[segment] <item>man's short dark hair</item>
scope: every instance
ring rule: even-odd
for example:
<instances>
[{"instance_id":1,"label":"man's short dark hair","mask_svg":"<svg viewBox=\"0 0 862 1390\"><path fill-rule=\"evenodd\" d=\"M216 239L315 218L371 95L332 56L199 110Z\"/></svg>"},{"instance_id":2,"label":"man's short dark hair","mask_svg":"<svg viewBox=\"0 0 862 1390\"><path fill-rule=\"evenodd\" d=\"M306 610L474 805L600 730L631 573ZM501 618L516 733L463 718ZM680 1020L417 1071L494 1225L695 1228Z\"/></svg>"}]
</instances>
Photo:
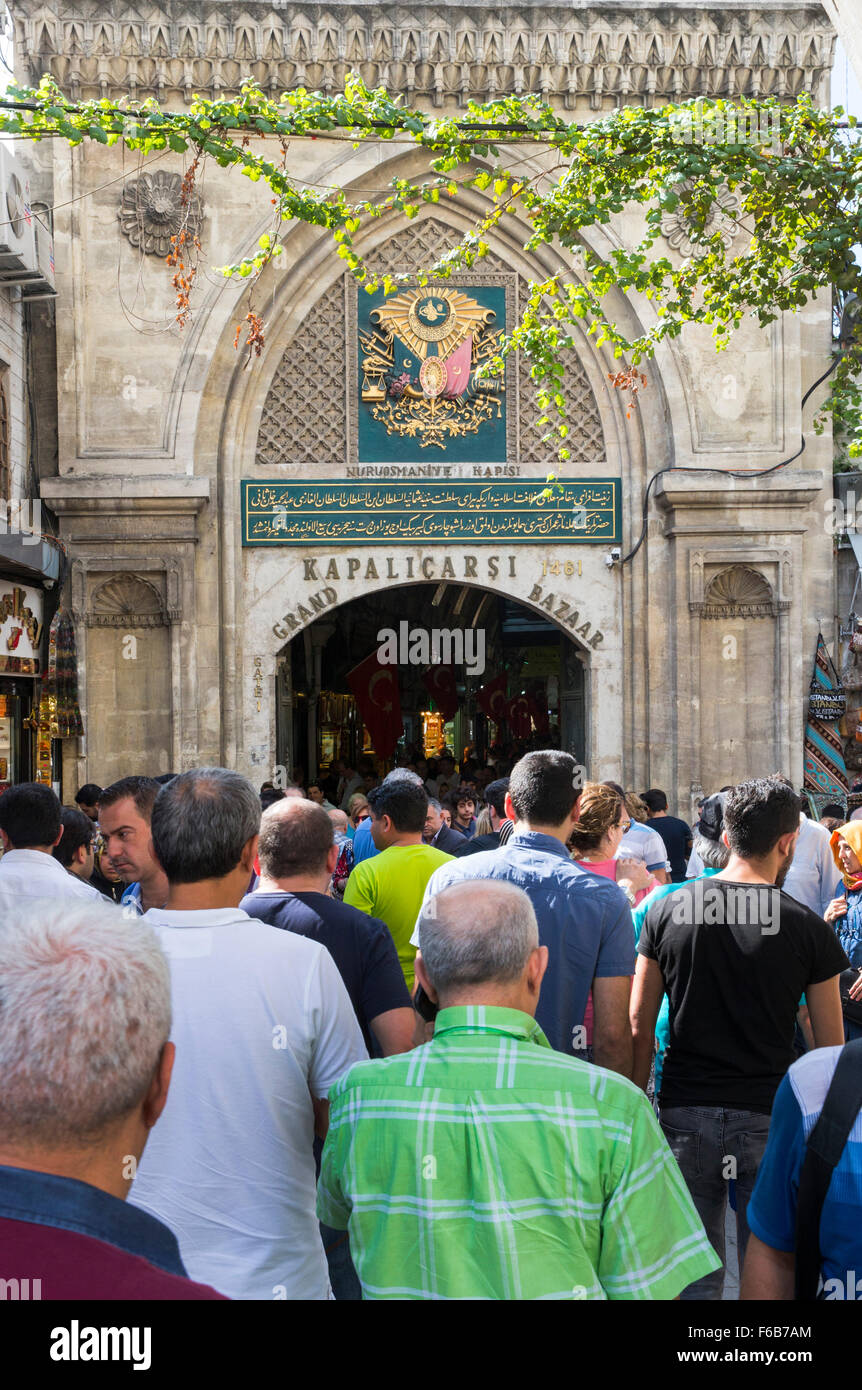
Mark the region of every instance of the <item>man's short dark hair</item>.
<instances>
[{"instance_id":1,"label":"man's short dark hair","mask_svg":"<svg viewBox=\"0 0 862 1390\"><path fill-rule=\"evenodd\" d=\"M63 835L58 845L53 848L52 853L65 869L70 869L76 850L82 846L91 844L96 828L92 820L80 810L64 806L61 810L61 822L63 826Z\"/></svg>"},{"instance_id":2,"label":"man's short dark hair","mask_svg":"<svg viewBox=\"0 0 862 1390\"><path fill-rule=\"evenodd\" d=\"M98 805L100 809L111 806L126 798L132 799L139 814L145 821L150 822L155 801L162 787L158 779L141 776L129 776L118 780L102 791L98 799Z\"/></svg>"},{"instance_id":3,"label":"man's short dark hair","mask_svg":"<svg viewBox=\"0 0 862 1390\"><path fill-rule=\"evenodd\" d=\"M807 813L810 809L807 795L803 792L797 793L797 799L800 811ZM771 779L793 789L793 784L785 774L779 772L773 774Z\"/></svg>"},{"instance_id":4,"label":"man's short dark hair","mask_svg":"<svg viewBox=\"0 0 862 1390\"><path fill-rule=\"evenodd\" d=\"M171 884L195 883L210 879L223 878L238 867L244 846L260 829L261 810L259 797L245 777L222 768L203 768L181 774L161 788L152 811L151 830L155 854Z\"/></svg>"},{"instance_id":5,"label":"man's short dark hair","mask_svg":"<svg viewBox=\"0 0 862 1390\"><path fill-rule=\"evenodd\" d=\"M263 816L261 823L259 846L259 860L262 872L268 878L282 879L319 873L325 868L327 856L334 842L333 824L327 812L318 804L294 798L290 802L290 812L286 815Z\"/></svg>"},{"instance_id":6,"label":"man's short dark hair","mask_svg":"<svg viewBox=\"0 0 862 1390\"><path fill-rule=\"evenodd\" d=\"M266 810L272 805L284 799L284 791L280 789L276 789L271 785L261 790L260 794L260 798L262 809Z\"/></svg>"},{"instance_id":7,"label":"man's short dark hair","mask_svg":"<svg viewBox=\"0 0 862 1390\"><path fill-rule=\"evenodd\" d=\"M0 795L0 827L8 837L13 849L52 845L60 833L61 821L61 803L52 788L39 783L21 783L12 786Z\"/></svg>"},{"instance_id":8,"label":"man's short dark hair","mask_svg":"<svg viewBox=\"0 0 862 1390\"><path fill-rule=\"evenodd\" d=\"M154 779L159 785L166 785L172 781L173 781L177 774L173 772L166 773L157 775Z\"/></svg>"},{"instance_id":9,"label":"man's short dark hair","mask_svg":"<svg viewBox=\"0 0 862 1390\"><path fill-rule=\"evenodd\" d=\"M668 802L666 794L662 791L654 788L644 792L641 798L644 803L653 814L668 810Z\"/></svg>"},{"instance_id":10,"label":"man's short dark hair","mask_svg":"<svg viewBox=\"0 0 862 1390\"><path fill-rule=\"evenodd\" d=\"M760 859L769 854L781 837L799 829L799 799L792 787L773 778L759 778L740 783L726 793L724 813L724 826L731 850L743 859Z\"/></svg>"},{"instance_id":11,"label":"man's short dark hair","mask_svg":"<svg viewBox=\"0 0 862 1390\"><path fill-rule=\"evenodd\" d=\"M427 814L428 795L421 783L410 777L387 780L368 792L367 800L373 815L378 819L385 815L389 817L395 829L402 833L414 833L423 831Z\"/></svg>"},{"instance_id":12,"label":"man's short dark hair","mask_svg":"<svg viewBox=\"0 0 862 1390\"><path fill-rule=\"evenodd\" d=\"M823 806L820 813L821 819L826 816L832 818L844 820L845 814L844 808L838 803L831 803Z\"/></svg>"},{"instance_id":13,"label":"man's short dark hair","mask_svg":"<svg viewBox=\"0 0 862 1390\"><path fill-rule=\"evenodd\" d=\"M94 783L86 784L79 789L74 799L78 805L96 806L102 793L102 788Z\"/></svg>"},{"instance_id":14,"label":"man's short dark hair","mask_svg":"<svg viewBox=\"0 0 862 1390\"><path fill-rule=\"evenodd\" d=\"M485 789L484 800L500 818L505 818L505 796L509 789L509 778L500 778L489 783Z\"/></svg>"},{"instance_id":15,"label":"man's short dark hair","mask_svg":"<svg viewBox=\"0 0 862 1390\"><path fill-rule=\"evenodd\" d=\"M509 793L518 819L541 825L560 826L571 813L579 793L579 766L571 754L557 750L527 752L513 767L509 783Z\"/></svg>"}]
</instances>

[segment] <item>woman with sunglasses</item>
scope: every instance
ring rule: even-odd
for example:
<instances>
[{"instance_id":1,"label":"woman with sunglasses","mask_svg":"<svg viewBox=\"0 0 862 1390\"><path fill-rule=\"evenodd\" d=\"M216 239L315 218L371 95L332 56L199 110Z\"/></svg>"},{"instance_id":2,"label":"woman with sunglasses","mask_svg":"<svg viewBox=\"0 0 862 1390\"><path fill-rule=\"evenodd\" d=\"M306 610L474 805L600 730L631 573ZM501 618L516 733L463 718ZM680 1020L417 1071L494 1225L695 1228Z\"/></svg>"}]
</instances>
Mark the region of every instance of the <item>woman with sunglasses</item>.
<instances>
[{"instance_id":1,"label":"woman with sunglasses","mask_svg":"<svg viewBox=\"0 0 862 1390\"><path fill-rule=\"evenodd\" d=\"M359 824L370 817L370 808L363 793L354 793L350 798L348 804L348 836L352 841Z\"/></svg>"},{"instance_id":2,"label":"woman with sunglasses","mask_svg":"<svg viewBox=\"0 0 862 1390\"><path fill-rule=\"evenodd\" d=\"M630 823L623 799L613 789L603 784L586 782L580 798L579 820L569 838L568 844L575 862L586 871L613 879L626 894L632 907L641 901L658 883L640 861L613 858ZM588 1060L592 1060L593 1010L592 992L590 993L584 1016L586 1047L582 1050Z\"/></svg>"},{"instance_id":3,"label":"woman with sunglasses","mask_svg":"<svg viewBox=\"0 0 862 1390\"><path fill-rule=\"evenodd\" d=\"M370 809L367 801L362 793L354 793L350 798L348 804L348 816L347 839L342 846L332 877L330 888L330 896L342 901L348 878L355 864L352 842L357 828L362 822L370 817Z\"/></svg>"},{"instance_id":4,"label":"woman with sunglasses","mask_svg":"<svg viewBox=\"0 0 862 1390\"><path fill-rule=\"evenodd\" d=\"M640 861L614 858L623 837L631 824L623 802L615 790L603 784L587 782L581 795L579 820L568 841L575 862L586 870L615 880L627 895L632 906L637 906L659 882Z\"/></svg>"}]
</instances>

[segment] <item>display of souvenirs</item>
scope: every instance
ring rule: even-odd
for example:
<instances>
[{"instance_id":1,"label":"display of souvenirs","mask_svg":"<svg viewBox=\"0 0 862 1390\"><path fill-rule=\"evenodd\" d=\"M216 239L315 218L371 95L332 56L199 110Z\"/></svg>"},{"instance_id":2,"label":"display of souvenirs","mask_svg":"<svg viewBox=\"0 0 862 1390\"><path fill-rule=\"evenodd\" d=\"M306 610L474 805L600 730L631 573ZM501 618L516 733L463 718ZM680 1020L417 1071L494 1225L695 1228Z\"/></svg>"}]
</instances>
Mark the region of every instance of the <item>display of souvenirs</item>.
<instances>
[{"instance_id":1,"label":"display of souvenirs","mask_svg":"<svg viewBox=\"0 0 862 1390\"><path fill-rule=\"evenodd\" d=\"M68 612L61 609L54 616L49 631L48 673L42 683L35 723L40 732L39 745L43 739L76 737L83 735L83 725L79 707L76 647L73 624ZM36 760L41 764L41 756ZM47 753L50 759L50 746Z\"/></svg>"}]
</instances>

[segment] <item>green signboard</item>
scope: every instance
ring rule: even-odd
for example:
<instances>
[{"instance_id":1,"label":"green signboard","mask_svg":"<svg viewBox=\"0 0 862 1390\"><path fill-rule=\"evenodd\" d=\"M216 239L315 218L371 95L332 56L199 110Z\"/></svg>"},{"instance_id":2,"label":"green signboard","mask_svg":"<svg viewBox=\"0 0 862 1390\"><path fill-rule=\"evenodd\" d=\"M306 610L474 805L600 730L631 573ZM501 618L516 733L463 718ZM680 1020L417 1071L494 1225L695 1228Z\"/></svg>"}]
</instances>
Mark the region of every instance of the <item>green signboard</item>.
<instances>
[{"instance_id":1,"label":"green signboard","mask_svg":"<svg viewBox=\"0 0 862 1390\"><path fill-rule=\"evenodd\" d=\"M468 290L447 284L417 288L389 297L381 290L370 296L358 288L357 320L358 334L358 461L372 463L423 463L445 454L446 463L505 463L507 454L505 382L502 367L496 376L476 380L476 368L495 359L506 323L506 293L504 287L471 285Z\"/></svg>"},{"instance_id":2,"label":"green signboard","mask_svg":"<svg viewBox=\"0 0 862 1390\"><path fill-rule=\"evenodd\" d=\"M301 482L242 480L242 533L244 546L286 545L367 544L432 542L618 544L621 538L620 479L562 479L549 500L540 497L545 485L539 478L492 482L453 480L437 482L325 481Z\"/></svg>"}]
</instances>

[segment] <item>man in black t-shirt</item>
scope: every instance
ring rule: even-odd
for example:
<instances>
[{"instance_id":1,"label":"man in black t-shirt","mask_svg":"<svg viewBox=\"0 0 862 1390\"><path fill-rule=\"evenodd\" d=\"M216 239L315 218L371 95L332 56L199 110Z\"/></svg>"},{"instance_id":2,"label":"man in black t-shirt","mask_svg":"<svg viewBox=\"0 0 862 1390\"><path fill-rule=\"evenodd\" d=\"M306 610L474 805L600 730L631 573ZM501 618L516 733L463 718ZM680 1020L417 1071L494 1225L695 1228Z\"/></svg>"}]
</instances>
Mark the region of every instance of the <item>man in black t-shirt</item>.
<instances>
[{"instance_id":1,"label":"man in black t-shirt","mask_svg":"<svg viewBox=\"0 0 862 1390\"><path fill-rule=\"evenodd\" d=\"M794 1026L800 997L805 992L817 1048L844 1042L838 976L848 962L831 928L811 911L780 891L799 835L798 802L791 788L770 778L741 783L727 792L722 837L731 852L727 867L717 875L681 885L649 908L641 934L631 1007L635 1055L633 1080L645 1089L649 1073L655 1023L663 991L670 1001L670 1042L665 1055L660 1098L660 1121L711 1241L723 1261L727 1182L735 1178L738 1248L741 1267L748 1236L746 1209L768 1134L773 1096L794 1058ZM721 1298L722 1269L684 1290L682 1299Z\"/></svg>"},{"instance_id":2,"label":"man in black t-shirt","mask_svg":"<svg viewBox=\"0 0 862 1390\"><path fill-rule=\"evenodd\" d=\"M338 856L329 815L319 806L298 797L275 802L262 816L259 846L260 879L256 889L242 900L241 909L257 919L317 940L328 949L344 981L370 1053L375 1038L384 1056L410 1050L416 1020L392 937L385 923L328 896L328 887Z\"/></svg>"},{"instance_id":3,"label":"man in black t-shirt","mask_svg":"<svg viewBox=\"0 0 862 1390\"><path fill-rule=\"evenodd\" d=\"M688 824L681 819L668 814L668 802L665 793L658 789L651 789L643 794L642 799L649 809L651 813L645 824L658 833L664 842L667 850L667 856L671 866L671 882L684 882L686 877L686 865L692 849L693 839L692 831Z\"/></svg>"},{"instance_id":4,"label":"man in black t-shirt","mask_svg":"<svg viewBox=\"0 0 862 1390\"><path fill-rule=\"evenodd\" d=\"M412 1047L415 1017L393 938L385 923L327 895L339 853L329 815L319 804L297 797L276 802L262 816L258 851L261 873L256 889L244 897L240 906L251 916L269 924L317 940L329 950L347 990L370 1053L376 1040L384 1056L407 1051ZM330 1280L336 1299L351 1302L362 1298L345 1234L321 1224L320 1231L328 1263ZM321 1140L316 1139L315 1159L320 1162Z\"/></svg>"}]
</instances>

